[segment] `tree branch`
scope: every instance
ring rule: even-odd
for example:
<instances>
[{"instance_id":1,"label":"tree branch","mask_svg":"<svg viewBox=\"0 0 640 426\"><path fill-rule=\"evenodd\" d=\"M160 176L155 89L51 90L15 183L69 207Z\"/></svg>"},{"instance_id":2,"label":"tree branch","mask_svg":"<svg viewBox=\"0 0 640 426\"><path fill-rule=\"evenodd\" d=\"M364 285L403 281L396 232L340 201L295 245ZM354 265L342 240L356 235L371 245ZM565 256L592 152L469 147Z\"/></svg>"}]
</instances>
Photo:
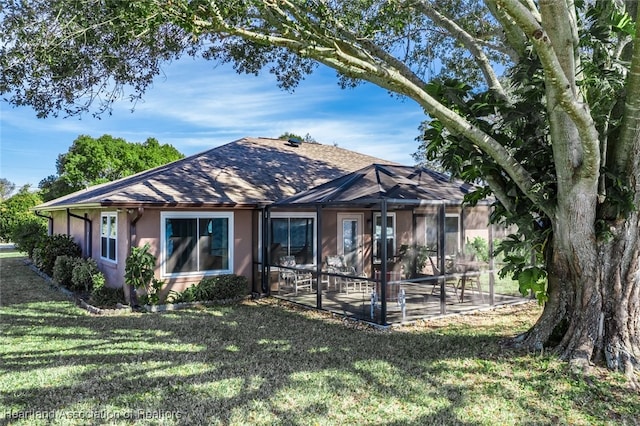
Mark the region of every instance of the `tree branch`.
<instances>
[{"instance_id":1,"label":"tree branch","mask_svg":"<svg viewBox=\"0 0 640 426\"><path fill-rule=\"evenodd\" d=\"M500 176L495 176L491 173L488 173L484 178L487 183L491 189L496 198L503 206L507 212L511 213L515 213L515 207L512 198L507 195L507 190L505 186L501 181Z\"/></svg>"},{"instance_id":2,"label":"tree branch","mask_svg":"<svg viewBox=\"0 0 640 426\"><path fill-rule=\"evenodd\" d=\"M306 37L311 34L306 32L297 34L291 31L285 36L273 30L284 25L279 19L285 20L288 29L292 26L291 20L294 14L271 9L274 16L278 14L279 20L273 22L274 27L267 33L259 32L262 28L256 30L243 28L229 24L223 19L209 25L204 31L216 31L243 38L250 41L285 48L299 55L311 58L332 68L347 76L371 82L390 91L405 95L420 104L430 116L437 118L451 131L467 138L497 163L510 177L523 193L544 211L549 216L553 216L553 206L535 190L535 183L526 169L510 153L503 145L431 96L424 89L425 85L406 65L396 60L388 60L390 55L377 50L370 51L365 48L369 45L366 40L357 39L354 34L345 37L346 28L341 27L339 35L330 34L322 24L297 15L299 19L305 19L304 27L319 26L313 33L312 44ZM277 2L264 0L261 7L272 8ZM286 4L291 7L295 7L290 2ZM300 31L300 25L296 25L297 30ZM203 20L202 25L208 25Z\"/></svg>"},{"instance_id":3,"label":"tree branch","mask_svg":"<svg viewBox=\"0 0 640 426\"><path fill-rule=\"evenodd\" d=\"M548 86L547 89L552 91L560 106L568 115L574 123L579 134L583 153L582 160L576 167L588 176L595 176L599 173L600 159L598 134L587 104L582 99L573 79L573 74L569 78L565 73L564 68L555 51L552 42L545 30L530 11L518 0L496 0L497 6L503 8L512 17L528 36L534 46L542 64ZM564 2L546 3L551 7L567 6Z\"/></svg>"},{"instance_id":4,"label":"tree branch","mask_svg":"<svg viewBox=\"0 0 640 426\"><path fill-rule=\"evenodd\" d=\"M629 175L628 173L639 173L637 162L640 160L631 153L640 151L640 97L636 96L626 96L620 136L616 145L615 159L616 171L622 175ZM636 18L636 28L635 35L633 39L633 54L630 67L627 78L627 93L638 93L640 90L640 6Z\"/></svg>"},{"instance_id":5,"label":"tree branch","mask_svg":"<svg viewBox=\"0 0 640 426\"><path fill-rule=\"evenodd\" d=\"M494 17L500 24L504 31L506 42L505 44L509 46L511 50L510 55L512 61L517 62L525 53L527 42L527 38L520 27L518 27L515 22L502 8L497 6L496 0L485 0L488 9Z\"/></svg>"},{"instance_id":6,"label":"tree branch","mask_svg":"<svg viewBox=\"0 0 640 426\"><path fill-rule=\"evenodd\" d=\"M416 3L416 7L437 24L446 29L452 36L466 47L468 51L472 54L481 70L490 89L496 92L502 100L507 101L508 98L489 60L481 47L473 37L461 27L452 20L448 18L436 10L429 4L423 0Z\"/></svg>"}]
</instances>

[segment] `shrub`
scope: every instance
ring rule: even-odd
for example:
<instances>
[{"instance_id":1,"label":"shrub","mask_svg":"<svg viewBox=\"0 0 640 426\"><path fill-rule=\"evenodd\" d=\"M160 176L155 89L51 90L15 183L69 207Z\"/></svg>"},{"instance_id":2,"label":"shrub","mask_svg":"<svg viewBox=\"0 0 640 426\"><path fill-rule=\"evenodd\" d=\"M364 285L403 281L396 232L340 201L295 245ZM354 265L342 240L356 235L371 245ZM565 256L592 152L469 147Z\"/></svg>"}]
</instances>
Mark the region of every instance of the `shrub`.
<instances>
[{"instance_id":1,"label":"shrub","mask_svg":"<svg viewBox=\"0 0 640 426\"><path fill-rule=\"evenodd\" d=\"M27 220L17 225L16 226L11 234L11 240L15 243L16 249L22 252L26 252L30 258L33 258L34 249L47 237L45 224L38 218Z\"/></svg>"},{"instance_id":2,"label":"shrub","mask_svg":"<svg viewBox=\"0 0 640 426\"><path fill-rule=\"evenodd\" d=\"M104 286L95 286L91 293L90 301L93 306L104 307L108 308L113 307L120 303L125 305L125 297L123 288L112 288Z\"/></svg>"},{"instance_id":3,"label":"shrub","mask_svg":"<svg viewBox=\"0 0 640 426\"><path fill-rule=\"evenodd\" d=\"M194 290L196 286L195 285L185 289L184 291L180 292L175 291L171 290L167 298L167 303L185 303L192 302L196 301Z\"/></svg>"},{"instance_id":4,"label":"shrub","mask_svg":"<svg viewBox=\"0 0 640 426\"><path fill-rule=\"evenodd\" d=\"M156 257L149 253L150 245L146 244L142 247L133 247L130 254L127 258L125 264L125 282L137 289L145 289L148 295L151 293L151 284L154 277L154 271L156 263Z\"/></svg>"},{"instance_id":5,"label":"shrub","mask_svg":"<svg viewBox=\"0 0 640 426\"><path fill-rule=\"evenodd\" d=\"M82 291L89 292L93 289L103 287L105 282L104 276L98 268L96 261L90 258L91 259L79 259L72 273L72 285L70 289L76 291Z\"/></svg>"},{"instance_id":6,"label":"shrub","mask_svg":"<svg viewBox=\"0 0 640 426\"><path fill-rule=\"evenodd\" d=\"M56 258L54 265L52 278L60 285L70 289L73 287L72 278L74 269L82 260L79 258L66 255L61 255Z\"/></svg>"},{"instance_id":7,"label":"shrub","mask_svg":"<svg viewBox=\"0 0 640 426\"><path fill-rule=\"evenodd\" d=\"M157 305L161 299L159 297L160 291L164 285L164 281L153 278L150 287L147 291L147 293L140 296L138 301L143 304Z\"/></svg>"},{"instance_id":8,"label":"shrub","mask_svg":"<svg viewBox=\"0 0 640 426\"><path fill-rule=\"evenodd\" d=\"M73 257L81 257L81 249L79 245L73 241L71 237L66 235L56 234L58 235L47 236L38 246L41 250L39 251L36 266L49 276L52 276L56 258L59 256L66 255Z\"/></svg>"},{"instance_id":9,"label":"shrub","mask_svg":"<svg viewBox=\"0 0 640 426\"><path fill-rule=\"evenodd\" d=\"M243 296L247 294L248 281L246 277L232 274L227 274L203 278L195 287L194 291L196 299L201 301L210 300L218 300L235 299Z\"/></svg>"},{"instance_id":10,"label":"shrub","mask_svg":"<svg viewBox=\"0 0 640 426\"><path fill-rule=\"evenodd\" d=\"M476 259L483 262L488 262L489 258L489 249L488 242L483 238L478 236L471 241L466 243L465 248L465 253L468 255L475 255Z\"/></svg>"},{"instance_id":11,"label":"shrub","mask_svg":"<svg viewBox=\"0 0 640 426\"><path fill-rule=\"evenodd\" d=\"M31 257L33 263L38 269L42 270L42 260L43 254L42 256L43 249L39 247L37 247L33 249L33 253Z\"/></svg>"}]
</instances>

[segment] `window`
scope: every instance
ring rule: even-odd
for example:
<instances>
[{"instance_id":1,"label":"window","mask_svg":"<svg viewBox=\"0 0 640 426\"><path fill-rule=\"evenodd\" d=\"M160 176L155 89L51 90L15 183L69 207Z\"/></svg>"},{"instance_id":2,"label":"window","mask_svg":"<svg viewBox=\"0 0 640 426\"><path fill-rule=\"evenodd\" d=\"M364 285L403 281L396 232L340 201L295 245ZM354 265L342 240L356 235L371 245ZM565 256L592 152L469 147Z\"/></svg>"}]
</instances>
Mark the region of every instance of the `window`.
<instances>
[{"instance_id":1,"label":"window","mask_svg":"<svg viewBox=\"0 0 640 426\"><path fill-rule=\"evenodd\" d=\"M433 253L437 253L439 242L438 234L439 235L438 215L429 215L425 217L425 245L429 251Z\"/></svg>"},{"instance_id":2,"label":"window","mask_svg":"<svg viewBox=\"0 0 640 426\"><path fill-rule=\"evenodd\" d=\"M117 213L113 212L114 213L101 213L101 226L100 230L101 240L101 258L115 262L117 261L116 255L117 251L116 249L117 243Z\"/></svg>"},{"instance_id":3,"label":"window","mask_svg":"<svg viewBox=\"0 0 640 426\"><path fill-rule=\"evenodd\" d=\"M162 234L163 274L168 275L198 274L208 272L231 273L233 262L233 213L223 212L199 213L182 212L178 213L161 213Z\"/></svg>"},{"instance_id":4,"label":"window","mask_svg":"<svg viewBox=\"0 0 640 426\"><path fill-rule=\"evenodd\" d=\"M453 256L457 255L460 250L460 216L457 214L446 214L445 221L445 254Z\"/></svg>"},{"instance_id":5,"label":"window","mask_svg":"<svg viewBox=\"0 0 640 426\"><path fill-rule=\"evenodd\" d=\"M381 263L382 241L381 242L382 234L382 217L380 213L374 213L374 244L373 251L374 263ZM395 233L395 213L388 213L387 216L386 230L387 246L387 253L388 261L392 260L396 250Z\"/></svg>"},{"instance_id":6,"label":"window","mask_svg":"<svg viewBox=\"0 0 640 426\"><path fill-rule=\"evenodd\" d=\"M272 244L271 255L271 261L277 263L282 256L294 256L297 264L301 264L310 265L315 264L315 237L315 214L305 213L298 214L290 213L273 213L271 217L270 239Z\"/></svg>"}]
</instances>

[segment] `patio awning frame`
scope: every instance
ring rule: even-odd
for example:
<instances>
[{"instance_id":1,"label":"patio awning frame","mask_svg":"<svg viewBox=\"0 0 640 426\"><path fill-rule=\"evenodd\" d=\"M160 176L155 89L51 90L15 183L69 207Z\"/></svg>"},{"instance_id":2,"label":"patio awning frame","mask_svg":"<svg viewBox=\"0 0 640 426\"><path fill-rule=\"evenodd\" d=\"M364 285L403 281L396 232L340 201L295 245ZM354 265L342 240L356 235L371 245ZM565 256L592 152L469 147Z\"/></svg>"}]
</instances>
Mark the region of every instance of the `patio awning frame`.
<instances>
[{"instance_id":1,"label":"patio awning frame","mask_svg":"<svg viewBox=\"0 0 640 426\"><path fill-rule=\"evenodd\" d=\"M390 176L392 166L374 165L363 169L276 203L264 208L263 221L264 257L263 290L269 290L267 283L271 265L270 252L265 248L269 246L269 230L271 219L270 212L274 209L296 209L315 210L317 214L316 281L317 294L316 307L322 309L321 273L322 263L322 235L321 218L323 209L355 208L380 211L382 223L386 223L389 209L404 208L436 207L438 211L438 221L439 235L438 250L439 268L443 275L440 278L440 294L441 314L446 312L446 294L444 274L445 268L445 227L446 207L460 207L464 210L464 198L446 199L411 183L409 178L401 177L402 182L398 183L388 190L382 187L379 177L379 172ZM354 185L362 182L365 177L365 172L370 173L375 172L378 185L370 183L369 191L366 195L352 199L341 198ZM381 265L381 284L380 288L381 314L380 319L381 325L386 325L387 305L387 262L383 261ZM392 192L399 185L408 185L414 188L415 198L399 198L386 196L388 192ZM387 244L381 244L381 259L388 259ZM471 191L472 185L459 185L458 190L465 194ZM387 241L387 226L381 226L381 241ZM482 200L475 205L491 206L492 200ZM426 169L414 168L418 173ZM404 166L403 170L410 170ZM431 196L434 198L421 198Z\"/></svg>"}]
</instances>

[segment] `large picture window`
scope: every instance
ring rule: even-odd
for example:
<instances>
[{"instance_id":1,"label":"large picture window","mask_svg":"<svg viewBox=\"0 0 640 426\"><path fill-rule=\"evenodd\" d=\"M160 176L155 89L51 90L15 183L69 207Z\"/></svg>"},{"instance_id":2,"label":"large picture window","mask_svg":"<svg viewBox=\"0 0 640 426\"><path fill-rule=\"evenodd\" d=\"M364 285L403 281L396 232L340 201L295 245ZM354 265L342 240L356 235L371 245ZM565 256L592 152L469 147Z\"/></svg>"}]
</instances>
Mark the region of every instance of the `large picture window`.
<instances>
[{"instance_id":1,"label":"large picture window","mask_svg":"<svg viewBox=\"0 0 640 426\"><path fill-rule=\"evenodd\" d=\"M209 272L232 273L233 257L233 213L197 213L181 212L179 213L162 213L161 220L163 231L162 245L164 264L163 272L167 275L197 274Z\"/></svg>"},{"instance_id":2,"label":"large picture window","mask_svg":"<svg viewBox=\"0 0 640 426\"><path fill-rule=\"evenodd\" d=\"M101 213L101 225L100 229L101 241L101 258L114 262L118 261L117 260L117 213L113 212L114 213Z\"/></svg>"},{"instance_id":3,"label":"large picture window","mask_svg":"<svg viewBox=\"0 0 640 426\"><path fill-rule=\"evenodd\" d=\"M374 213L374 240L373 253L374 263L381 263L382 249L382 217L380 213ZM387 252L388 261L392 260L396 250L395 229L396 229L395 222L395 213L388 213L387 216L386 226Z\"/></svg>"},{"instance_id":4,"label":"large picture window","mask_svg":"<svg viewBox=\"0 0 640 426\"><path fill-rule=\"evenodd\" d=\"M294 256L297 264L303 264L310 265L315 263L315 215L309 214L297 214L273 213L271 219L270 238L272 246L271 257L273 261L277 262L283 256Z\"/></svg>"}]
</instances>

